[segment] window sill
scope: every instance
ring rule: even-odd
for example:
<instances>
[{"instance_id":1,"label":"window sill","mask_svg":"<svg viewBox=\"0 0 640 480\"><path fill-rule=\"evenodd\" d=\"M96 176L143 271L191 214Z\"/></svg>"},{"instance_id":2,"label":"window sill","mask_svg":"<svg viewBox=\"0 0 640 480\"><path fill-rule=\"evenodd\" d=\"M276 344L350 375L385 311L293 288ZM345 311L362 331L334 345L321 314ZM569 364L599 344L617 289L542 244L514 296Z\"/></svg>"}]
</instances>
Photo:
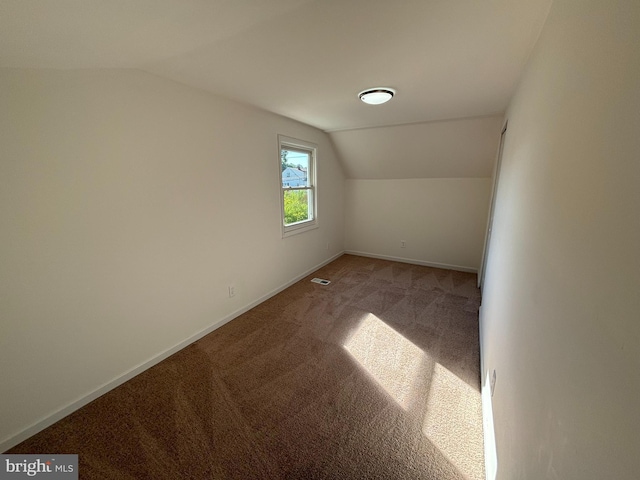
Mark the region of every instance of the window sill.
<instances>
[{"instance_id":1,"label":"window sill","mask_svg":"<svg viewBox=\"0 0 640 480\"><path fill-rule=\"evenodd\" d=\"M283 231L282 236L284 238L305 232L318 228L317 220L316 222L315 220L310 222L305 222L300 224L283 227Z\"/></svg>"}]
</instances>

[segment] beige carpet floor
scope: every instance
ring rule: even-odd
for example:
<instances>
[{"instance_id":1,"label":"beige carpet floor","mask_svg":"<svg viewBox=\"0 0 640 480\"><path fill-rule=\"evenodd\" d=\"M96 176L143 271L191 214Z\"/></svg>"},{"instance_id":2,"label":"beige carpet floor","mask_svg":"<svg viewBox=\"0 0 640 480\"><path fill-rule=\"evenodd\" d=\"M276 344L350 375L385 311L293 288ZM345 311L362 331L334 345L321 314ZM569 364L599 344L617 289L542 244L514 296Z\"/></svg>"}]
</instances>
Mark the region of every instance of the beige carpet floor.
<instances>
[{"instance_id":1,"label":"beige carpet floor","mask_svg":"<svg viewBox=\"0 0 640 480\"><path fill-rule=\"evenodd\" d=\"M12 449L9 453L78 453L82 479L484 479L482 427L479 379L478 309L480 298L475 275L346 255ZM329 279L331 284L324 286L309 282L313 276Z\"/></svg>"}]
</instances>

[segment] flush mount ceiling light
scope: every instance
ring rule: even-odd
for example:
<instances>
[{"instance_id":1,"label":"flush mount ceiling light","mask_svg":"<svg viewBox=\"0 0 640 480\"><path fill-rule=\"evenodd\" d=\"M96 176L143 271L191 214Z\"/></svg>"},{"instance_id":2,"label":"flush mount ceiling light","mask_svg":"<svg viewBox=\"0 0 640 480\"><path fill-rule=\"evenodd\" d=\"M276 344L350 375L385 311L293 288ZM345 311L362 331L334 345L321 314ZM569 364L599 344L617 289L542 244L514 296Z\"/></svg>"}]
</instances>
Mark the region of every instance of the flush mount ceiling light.
<instances>
[{"instance_id":1,"label":"flush mount ceiling light","mask_svg":"<svg viewBox=\"0 0 640 480\"><path fill-rule=\"evenodd\" d=\"M386 87L378 87L365 90L359 93L359 98L364 102L368 104L374 105L378 105L386 102L390 100L396 93L394 89Z\"/></svg>"}]
</instances>

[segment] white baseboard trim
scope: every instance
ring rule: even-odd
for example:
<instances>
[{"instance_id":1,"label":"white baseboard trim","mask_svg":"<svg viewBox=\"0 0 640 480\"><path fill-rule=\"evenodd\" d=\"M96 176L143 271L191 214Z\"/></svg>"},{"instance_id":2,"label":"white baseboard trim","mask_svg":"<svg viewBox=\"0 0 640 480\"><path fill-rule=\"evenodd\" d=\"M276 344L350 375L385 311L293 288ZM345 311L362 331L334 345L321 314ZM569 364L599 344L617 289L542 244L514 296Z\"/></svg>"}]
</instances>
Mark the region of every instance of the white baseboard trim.
<instances>
[{"instance_id":1,"label":"white baseboard trim","mask_svg":"<svg viewBox=\"0 0 640 480\"><path fill-rule=\"evenodd\" d=\"M478 317L479 327L479 345L480 367L480 374L481 388L484 383L484 375L488 372L485 372L484 360L483 349L484 344L483 342L484 338L483 323L482 321L483 317L483 309L482 304L479 307Z\"/></svg>"},{"instance_id":2,"label":"white baseboard trim","mask_svg":"<svg viewBox=\"0 0 640 480\"><path fill-rule=\"evenodd\" d=\"M345 252L340 252L297 276L293 279L269 292L237 310L216 321L208 327L198 332L184 340L134 367L110 381L105 383L94 390L61 408L52 414L42 418L18 433L2 440L0 444L0 452L4 452L46 428L101 396L162 361L177 352L251 309L279 293L312 273L342 256Z\"/></svg>"},{"instance_id":3,"label":"white baseboard trim","mask_svg":"<svg viewBox=\"0 0 640 480\"><path fill-rule=\"evenodd\" d=\"M393 261L430 267L451 270L473 273L478 273L478 269L476 268L440 263L423 261L421 260L390 256L358 251L347 250L343 253L359 256L374 258Z\"/></svg>"},{"instance_id":4,"label":"white baseboard trim","mask_svg":"<svg viewBox=\"0 0 640 480\"><path fill-rule=\"evenodd\" d=\"M482 407L484 443L485 470L486 480L496 480L497 476L498 466L497 452L495 440L495 435L491 395L490 380L488 374L481 389Z\"/></svg>"},{"instance_id":5,"label":"white baseboard trim","mask_svg":"<svg viewBox=\"0 0 640 480\"><path fill-rule=\"evenodd\" d=\"M485 467L485 472L486 480L495 480L497 476L498 465L497 450L495 438L495 432L492 403L490 373L487 369L485 372L485 361L483 351L484 342L483 317L482 305L479 311L479 333L480 349L481 393L484 445Z\"/></svg>"}]
</instances>

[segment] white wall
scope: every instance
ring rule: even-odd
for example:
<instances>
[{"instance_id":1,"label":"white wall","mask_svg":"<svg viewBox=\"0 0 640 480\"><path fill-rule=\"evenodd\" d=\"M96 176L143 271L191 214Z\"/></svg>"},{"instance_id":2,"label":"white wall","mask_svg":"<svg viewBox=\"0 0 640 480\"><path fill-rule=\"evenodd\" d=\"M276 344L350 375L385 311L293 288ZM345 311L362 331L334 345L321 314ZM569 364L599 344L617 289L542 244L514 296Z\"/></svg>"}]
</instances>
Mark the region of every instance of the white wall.
<instances>
[{"instance_id":1,"label":"white wall","mask_svg":"<svg viewBox=\"0 0 640 480\"><path fill-rule=\"evenodd\" d=\"M344 165L347 177L345 214L346 250L384 258L473 271L478 270L481 260L489 203L492 167L497 151L504 115L489 116L403 125L331 132L330 137ZM406 240L406 248L400 248L400 240Z\"/></svg>"},{"instance_id":2,"label":"white wall","mask_svg":"<svg viewBox=\"0 0 640 480\"><path fill-rule=\"evenodd\" d=\"M486 370L496 369L497 379L493 400L499 479L617 479L638 479L640 463L640 214L640 3L636 0L556 0L544 29L508 111L509 126L507 130L481 318L483 356Z\"/></svg>"},{"instance_id":3,"label":"white wall","mask_svg":"<svg viewBox=\"0 0 640 480\"><path fill-rule=\"evenodd\" d=\"M388 180L364 180L348 179L345 184L345 228L346 232L345 247L348 251L420 263L473 270L478 268L481 258L488 210L491 182L488 178L427 178L423 179ZM406 241L405 248L401 248L401 240Z\"/></svg>"},{"instance_id":4,"label":"white wall","mask_svg":"<svg viewBox=\"0 0 640 480\"><path fill-rule=\"evenodd\" d=\"M55 71L1 70L0 75L0 221L3 236L0 245L0 420L0 445L6 448L21 438L20 432L141 364L224 319L343 250L343 175L327 136L315 129L138 71ZM281 239L277 133L318 143L319 229ZM237 297L228 298L228 284L235 282Z\"/></svg>"}]
</instances>

